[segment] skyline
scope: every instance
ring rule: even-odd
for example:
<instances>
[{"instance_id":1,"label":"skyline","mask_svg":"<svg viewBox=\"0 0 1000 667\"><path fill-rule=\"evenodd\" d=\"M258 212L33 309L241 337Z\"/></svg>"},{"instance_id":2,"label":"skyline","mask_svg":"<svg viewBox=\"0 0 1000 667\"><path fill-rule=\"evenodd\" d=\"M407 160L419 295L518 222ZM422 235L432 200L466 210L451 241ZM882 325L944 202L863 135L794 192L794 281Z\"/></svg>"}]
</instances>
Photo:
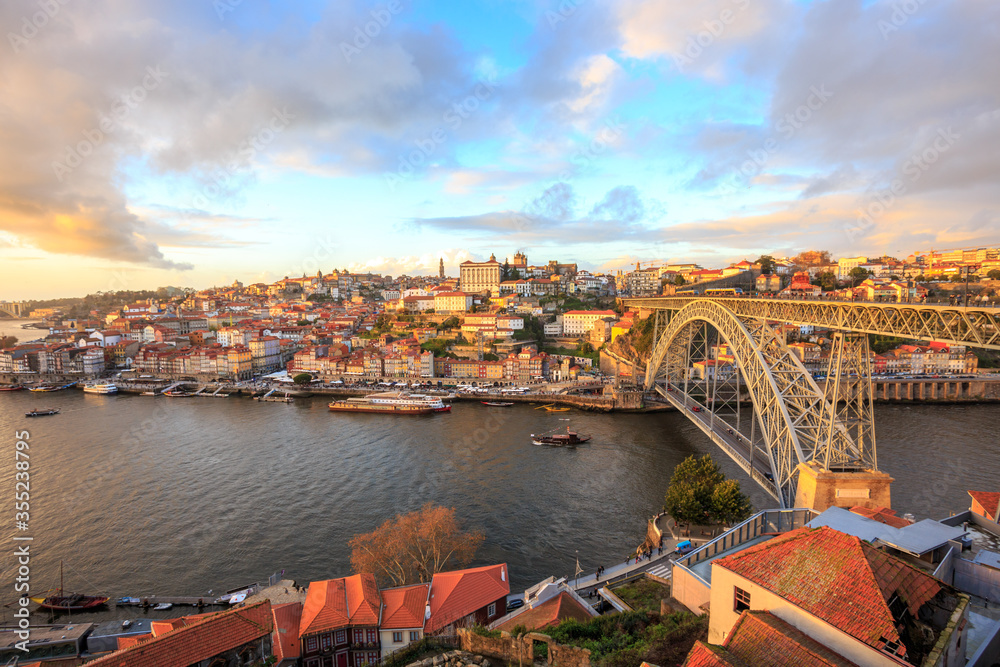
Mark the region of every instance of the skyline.
<instances>
[{"instance_id":1,"label":"skyline","mask_svg":"<svg viewBox=\"0 0 1000 667\"><path fill-rule=\"evenodd\" d=\"M187 1L162 5L114 0L81 2L16 0L0 7L6 39L1 51L0 276L6 299L40 299L98 291L253 282L341 268L387 274L436 274L441 256L452 274L460 261L525 249L532 263L554 259L605 272L646 260L693 261L710 265L819 248L841 256L995 244L1000 232L996 179L1000 171L1000 75L988 63L1000 61L1000 6L984 1L931 5L914 2L820 3L730 0L685 5L644 0L465 2L460 9L423 2L269 4L245 0Z\"/></svg>"}]
</instances>

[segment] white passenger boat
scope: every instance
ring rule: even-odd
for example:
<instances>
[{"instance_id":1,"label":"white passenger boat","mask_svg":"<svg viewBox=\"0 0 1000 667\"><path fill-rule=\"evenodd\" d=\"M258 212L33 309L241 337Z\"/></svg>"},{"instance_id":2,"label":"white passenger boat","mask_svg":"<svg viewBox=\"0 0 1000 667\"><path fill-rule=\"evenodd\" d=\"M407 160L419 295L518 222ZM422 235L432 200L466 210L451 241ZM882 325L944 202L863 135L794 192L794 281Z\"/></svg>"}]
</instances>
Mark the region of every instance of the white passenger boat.
<instances>
[{"instance_id":1,"label":"white passenger boat","mask_svg":"<svg viewBox=\"0 0 1000 667\"><path fill-rule=\"evenodd\" d=\"M83 390L85 393L100 394L114 394L118 392L118 388L114 383L108 382L92 382L84 385Z\"/></svg>"}]
</instances>

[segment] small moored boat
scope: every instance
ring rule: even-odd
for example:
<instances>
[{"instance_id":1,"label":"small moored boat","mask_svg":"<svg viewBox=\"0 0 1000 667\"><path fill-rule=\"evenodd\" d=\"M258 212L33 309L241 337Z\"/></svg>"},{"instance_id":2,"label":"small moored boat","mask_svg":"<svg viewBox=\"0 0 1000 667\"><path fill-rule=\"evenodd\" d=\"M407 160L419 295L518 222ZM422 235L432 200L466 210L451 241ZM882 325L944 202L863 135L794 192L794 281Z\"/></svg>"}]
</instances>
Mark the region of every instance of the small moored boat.
<instances>
[{"instance_id":1,"label":"small moored boat","mask_svg":"<svg viewBox=\"0 0 1000 667\"><path fill-rule=\"evenodd\" d=\"M173 603L160 603L151 608L155 611L164 611L169 610L173 607Z\"/></svg>"},{"instance_id":2,"label":"small moored boat","mask_svg":"<svg viewBox=\"0 0 1000 667\"><path fill-rule=\"evenodd\" d=\"M96 608L106 604L110 598L106 596L88 596L76 593L64 592L63 583L63 564L61 560L60 565L60 587L56 595L48 595L44 597L31 597L30 599L38 604L43 608L59 611L78 611Z\"/></svg>"},{"instance_id":3,"label":"small moored boat","mask_svg":"<svg viewBox=\"0 0 1000 667\"><path fill-rule=\"evenodd\" d=\"M581 435L576 432L571 431L568 426L566 434L531 434L532 443L536 445L569 446L585 443L592 438L588 435Z\"/></svg>"},{"instance_id":4,"label":"small moored boat","mask_svg":"<svg viewBox=\"0 0 1000 667\"><path fill-rule=\"evenodd\" d=\"M487 406L494 407L509 407L513 405L513 402L489 401L481 401L482 404Z\"/></svg>"},{"instance_id":5,"label":"small moored boat","mask_svg":"<svg viewBox=\"0 0 1000 667\"><path fill-rule=\"evenodd\" d=\"M60 410L57 408L51 408L37 409L37 408L25 413L26 418L27 417L48 416L58 414Z\"/></svg>"},{"instance_id":6,"label":"small moored boat","mask_svg":"<svg viewBox=\"0 0 1000 667\"><path fill-rule=\"evenodd\" d=\"M181 390L162 391L163 396L174 397L189 397L194 395L193 393Z\"/></svg>"}]
</instances>

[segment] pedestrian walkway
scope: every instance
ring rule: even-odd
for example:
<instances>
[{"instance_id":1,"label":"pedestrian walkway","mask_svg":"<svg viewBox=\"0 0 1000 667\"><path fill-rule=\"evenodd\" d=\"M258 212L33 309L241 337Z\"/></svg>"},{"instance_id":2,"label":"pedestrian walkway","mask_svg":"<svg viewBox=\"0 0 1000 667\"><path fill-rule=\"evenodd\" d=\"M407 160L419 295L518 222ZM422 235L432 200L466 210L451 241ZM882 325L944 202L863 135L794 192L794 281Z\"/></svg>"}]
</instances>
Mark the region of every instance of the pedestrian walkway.
<instances>
[{"instance_id":1,"label":"pedestrian walkway","mask_svg":"<svg viewBox=\"0 0 1000 667\"><path fill-rule=\"evenodd\" d=\"M648 570L648 573L662 578L671 578L672 567L670 563L665 565L658 565Z\"/></svg>"},{"instance_id":2,"label":"pedestrian walkway","mask_svg":"<svg viewBox=\"0 0 1000 667\"><path fill-rule=\"evenodd\" d=\"M669 577L672 564L671 557L675 545L665 538L662 555L657 555L657 550L653 551L650 559L642 559L637 562L634 556L630 558L628 563L621 562L607 568L598 580L595 574L582 575L578 578L573 577L567 578L567 583L578 592L594 586L602 586L606 581L639 571L646 571L652 563L657 563L656 567L649 570L658 576Z\"/></svg>"}]
</instances>

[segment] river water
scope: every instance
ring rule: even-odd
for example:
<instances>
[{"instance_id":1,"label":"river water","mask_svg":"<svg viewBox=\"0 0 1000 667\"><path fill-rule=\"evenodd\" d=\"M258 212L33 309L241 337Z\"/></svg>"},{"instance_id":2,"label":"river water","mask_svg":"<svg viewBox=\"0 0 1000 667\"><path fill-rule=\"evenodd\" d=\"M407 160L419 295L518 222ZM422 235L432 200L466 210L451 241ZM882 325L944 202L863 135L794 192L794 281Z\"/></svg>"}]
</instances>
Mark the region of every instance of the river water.
<instances>
[{"instance_id":1,"label":"river water","mask_svg":"<svg viewBox=\"0 0 1000 667\"><path fill-rule=\"evenodd\" d=\"M65 560L67 589L113 595L200 595L254 581L280 569L300 583L350 574L348 539L393 516L431 502L456 508L463 524L487 534L476 563L508 562L515 592L551 575L572 575L576 551L585 570L621 561L642 539L647 518L659 511L672 469L686 456L712 453L728 474L739 479L758 509L774 505L681 414L546 413L525 405L504 409L457 402L452 413L413 418L328 412L324 398L300 399L292 404L260 403L238 398L180 398L91 395L69 390L47 394L15 392L0 395L0 473L7 510L0 503L0 528L8 545L1 546L0 604L13 601L14 535L32 535L31 581L36 591L58 585L59 561ZM1000 489L1000 406L994 405L878 406L876 412L880 466L894 476L894 507L921 516L941 517L968 507L967 489ZM30 431L31 514L28 532L14 530L15 429ZM531 446L528 434L567 426L593 436L591 443L572 449ZM26 419L26 409L60 406L59 416Z\"/></svg>"}]
</instances>

